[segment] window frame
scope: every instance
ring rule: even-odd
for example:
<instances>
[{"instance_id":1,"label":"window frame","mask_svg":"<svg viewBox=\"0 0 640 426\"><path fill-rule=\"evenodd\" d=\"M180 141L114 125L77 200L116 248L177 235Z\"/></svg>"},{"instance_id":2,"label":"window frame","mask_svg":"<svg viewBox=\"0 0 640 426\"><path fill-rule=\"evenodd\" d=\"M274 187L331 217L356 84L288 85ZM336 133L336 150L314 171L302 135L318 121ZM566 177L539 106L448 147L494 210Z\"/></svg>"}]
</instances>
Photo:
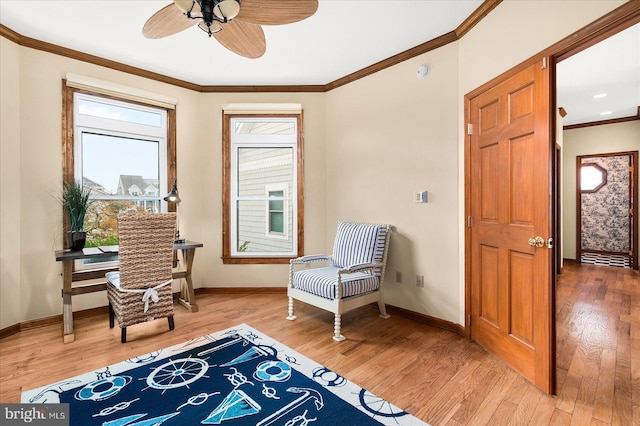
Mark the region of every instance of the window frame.
<instances>
[{"instance_id":1,"label":"window frame","mask_svg":"<svg viewBox=\"0 0 640 426\"><path fill-rule=\"evenodd\" d=\"M166 186L165 191L169 192L171 186L177 175L176 164L176 113L175 109L104 94L84 89L75 88L67 85L66 79L62 80L62 126L62 179L63 185L75 181L75 145L74 130L75 94L82 94L127 104L132 104L155 109L160 109L166 111ZM109 262L109 265L95 265L96 267L90 270L79 271L74 267L74 280L81 280L99 278L104 278L104 273L111 270L118 270L114 262ZM161 201L161 210L175 212L176 208L175 204ZM68 221L64 218L62 235L65 249L67 248L65 235L69 228ZM162 208L162 204L168 204L166 208ZM161 187L160 194L164 193Z\"/></svg>"},{"instance_id":2,"label":"window frame","mask_svg":"<svg viewBox=\"0 0 640 426\"><path fill-rule=\"evenodd\" d=\"M223 114L222 120L223 176L223 190L222 194L223 208L223 252L222 259L224 264L288 264L290 259L302 256L304 252L304 203L303 142L303 111L299 113L267 114ZM296 120L296 131L295 167L297 212L293 212L296 217L297 227L293 229L296 247L294 255L277 255L269 254L265 255L247 254L239 255L233 253L232 247L233 239L231 233L235 228L232 224L232 204L233 200L232 193L232 167L232 120L237 118L256 119L285 118L292 118ZM271 233L270 238L282 238ZM268 210L268 205L264 208Z\"/></svg>"}]
</instances>

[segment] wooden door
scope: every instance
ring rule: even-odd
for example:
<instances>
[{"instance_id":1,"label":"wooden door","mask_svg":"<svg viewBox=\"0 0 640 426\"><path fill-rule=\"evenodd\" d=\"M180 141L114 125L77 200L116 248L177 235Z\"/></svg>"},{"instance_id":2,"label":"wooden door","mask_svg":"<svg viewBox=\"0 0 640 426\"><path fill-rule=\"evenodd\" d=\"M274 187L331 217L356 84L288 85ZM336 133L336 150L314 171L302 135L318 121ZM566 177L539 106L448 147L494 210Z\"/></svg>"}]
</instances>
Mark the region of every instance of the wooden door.
<instances>
[{"instance_id":1,"label":"wooden door","mask_svg":"<svg viewBox=\"0 0 640 426\"><path fill-rule=\"evenodd\" d=\"M468 199L470 234L470 253L467 259L470 263L471 319L471 337L547 393L553 393L555 379L552 283L552 250L546 246L551 233L551 171L550 93L548 68L541 61L503 80L470 100L468 112L470 121Z\"/></svg>"}]
</instances>

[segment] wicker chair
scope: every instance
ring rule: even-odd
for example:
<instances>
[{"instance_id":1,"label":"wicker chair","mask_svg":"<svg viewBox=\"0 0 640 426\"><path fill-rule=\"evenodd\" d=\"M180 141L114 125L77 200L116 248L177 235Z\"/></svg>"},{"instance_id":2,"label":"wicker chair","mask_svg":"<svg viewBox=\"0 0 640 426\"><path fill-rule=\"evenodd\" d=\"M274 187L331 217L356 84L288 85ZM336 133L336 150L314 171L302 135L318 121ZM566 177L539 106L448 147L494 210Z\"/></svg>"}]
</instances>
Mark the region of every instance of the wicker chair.
<instances>
[{"instance_id":1,"label":"wicker chair","mask_svg":"<svg viewBox=\"0 0 640 426\"><path fill-rule=\"evenodd\" d=\"M172 278L173 247L176 227L176 213L163 213L157 214L133 212L126 212L118 216L119 253L119 272L107 272L107 293L109 304L109 320L110 328L114 328L114 317L118 319L118 324L121 328L121 342L126 343L126 327L136 324L167 317L170 331L174 329L173 311Z\"/></svg>"},{"instance_id":2,"label":"wicker chair","mask_svg":"<svg viewBox=\"0 0 640 426\"><path fill-rule=\"evenodd\" d=\"M377 301L381 318L388 318L382 294L382 289L389 243L390 225L353 223L343 222L339 224L334 244L332 255L316 255L304 256L290 261L290 269L288 291L288 320L295 320L293 300L296 299L334 313L334 340L341 341L345 339L341 332L341 317L342 313ZM305 267L316 262L328 263L328 266L296 270L297 265Z\"/></svg>"}]
</instances>

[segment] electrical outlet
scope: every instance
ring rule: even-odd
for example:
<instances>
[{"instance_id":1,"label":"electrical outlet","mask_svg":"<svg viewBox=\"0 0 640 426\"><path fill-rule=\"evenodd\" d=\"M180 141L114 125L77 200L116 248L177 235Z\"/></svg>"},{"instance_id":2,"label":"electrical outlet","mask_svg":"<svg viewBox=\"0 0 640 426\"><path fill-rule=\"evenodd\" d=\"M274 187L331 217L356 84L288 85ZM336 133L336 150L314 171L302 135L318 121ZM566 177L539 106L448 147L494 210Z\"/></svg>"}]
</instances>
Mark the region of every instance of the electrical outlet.
<instances>
[{"instance_id":1,"label":"electrical outlet","mask_svg":"<svg viewBox=\"0 0 640 426\"><path fill-rule=\"evenodd\" d=\"M402 272L400 271L396 271L395 281L398 283L401 283L402 281Z\"/></svg>"},{"instance_id":2,"label":"electrical outlet","mask_svg":"<svg viewBox=\"0 0 640 426\"><path fill-rule=\"evenodd\" d=\"M416 278L416 286L421 288L424 287L424 276L420 275L417 275Z\"/></svg>"}]
</instances>

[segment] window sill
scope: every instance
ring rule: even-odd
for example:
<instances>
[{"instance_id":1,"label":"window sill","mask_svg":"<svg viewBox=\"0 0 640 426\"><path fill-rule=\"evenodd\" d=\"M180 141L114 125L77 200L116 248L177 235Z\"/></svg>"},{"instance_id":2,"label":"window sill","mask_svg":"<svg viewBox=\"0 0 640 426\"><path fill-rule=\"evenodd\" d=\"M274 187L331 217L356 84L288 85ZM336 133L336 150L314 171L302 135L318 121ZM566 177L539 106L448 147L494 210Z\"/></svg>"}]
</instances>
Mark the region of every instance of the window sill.
<instances>
[{"instance_id":1,"label":"window sill","mask_svg":"<svg viewBox=\"0 0 640 426\"><path fill-rule=\"evenodd\" d=\"M291 259L297 258L295 257L226 257L222 256L223 264L289 264Z\"/></svg>"}]
</instances>

